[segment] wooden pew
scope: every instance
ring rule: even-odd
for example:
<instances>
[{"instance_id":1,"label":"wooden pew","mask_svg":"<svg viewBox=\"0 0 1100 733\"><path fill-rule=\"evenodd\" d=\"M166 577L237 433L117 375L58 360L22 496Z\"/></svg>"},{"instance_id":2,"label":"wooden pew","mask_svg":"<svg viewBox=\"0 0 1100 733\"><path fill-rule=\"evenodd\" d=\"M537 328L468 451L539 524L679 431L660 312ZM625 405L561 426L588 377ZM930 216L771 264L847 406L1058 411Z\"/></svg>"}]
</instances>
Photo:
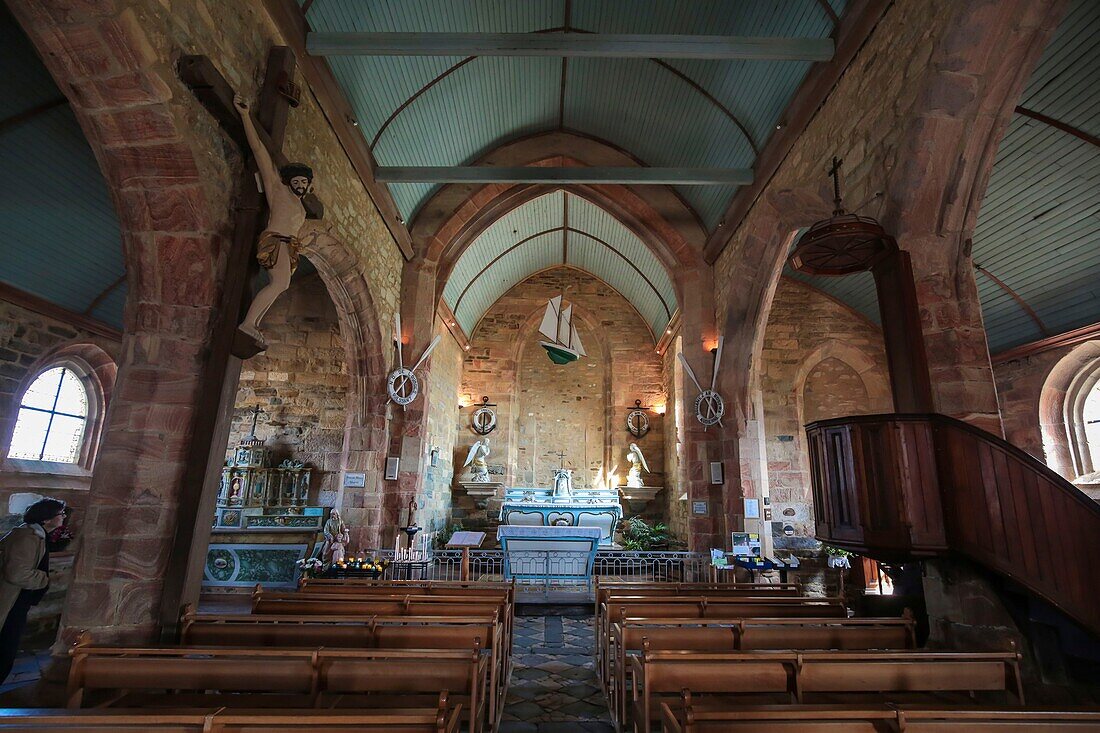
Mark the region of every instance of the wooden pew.
<instances>
[{"instance_id":1,"label":"wooden pew","mask_svg":"<svg viewBox=\"0 0 1100 733\"><path fill-rule=\"evenodd\" d=\"M495 596L470 597L460 594L429 594L397 592L381 594L360 594L352 590L340 593L280 592L266 591L258 584L253 594L252 613L292 614L353 615L362 613L384 615L409 615L399 610L386 610L382 604L391 603L390 609L397 609L399 604L410 604L419 608L417 615L485 614L488 607L496 608L505 627L506 640L511 646L513 630L514 605L507 591L497 591ZM356 609L356 604L380 604L373 611L361 611ZM433 607L437 611L427 610L427 606Z\"/></svg>"},{"instance_id":2,"label":"wooden pew","mask_svg":"<svg viewBox=\"0 0 1100 733\"><path fill-rule=\"evenodd\" d=\"M736 619L628 619L612 625L609 647L610 670L606 680L601 679L605 692L612 701L612 713L620 721L625 719L629 671L628 656L642 651L643 645L653 651L704 651L727 652L763 650L809 650L814 649L865 650L880 649L899 650L915 648L915 622L909 613L900 618Z\"/></svg>"},{"instance_id":3,"label":"wooden pew","mask_svg":"<svg viewBox=\"0 0 1100 733\"><path fill-rule=\"evenodd\" d=\"M677 704L660 703L662 733L756 733L763 731L802 733L1077 733L1100 730L1100 710L1073 710L1055 711L986 709L914 709L885 706L850 707L842 706L770 706L697 709L690 704L690 693L685 691L681 697L689 702Z\"/></svg>"},{"instance_id":4,"label":"wooden pew","mask_svg":"<svg viewBox=\"0 0 1100 733\"><path fill-rule=\"evenodd\" d=\"M320 596L401 598L408 595L461 598L472 597L491 602L500 602L505 611L504 618L509 641L514 623L515 582L486 582L474 583L458 581L375 581L363 579L303 579L300 584L300 597ZM253 595L254 599L263 593L261 585L257 585Z\"/></svg>"},{"instance_id":5,"label":"wooden pew","mask_svg":"<svg viewBox=\"0 0 1100 733\"><path fill-rule=\"evenodd\" d=\"M612 595L601 606L601 611L596 620L595 651L598 674L606 677L610 663L609 646L610 625L628 617L641 618L734 618L832 617L841 618L847 617L847 608L840 598L733 597L713 596L626 596Z\"/></svg>"},{"instance_id":6,"label":"wooden pew","mask_svg":"<svg viewBox=\"0 0 1100 733\"><path fill-rule=\"evenodd\" d=\"M660 707L661 733L758 733L764 731L799 733L893 733L897 718L897 711L885 705L854 708L839 706L766 706L697 709L692 705L690 692L684 690L680 704L661 702Z\"/></svg>"},{"instance_id":7,"label":"wooden pew","mask_svg":"<svg viewBox=\"0 0 1100 733\"><path fill-rule=\"evenodd\" d=\"M84 638L70 650L73 660L70 670L67 707L74 709L87 706L114 707L167 708L219 706L250 709L324 707L390 710L412 708L434 710L441 691L448 691L450 701L463 705L463 715L470 733L480 733L486 714L488 659L478 646L470 650L374 650L191 648L133 648L93 647Z\"/></svg>"},{"instance_id":8,"label":"wooden pew","mask_svg":"<svg viewBox=\"0 0 1100 733\"><path fill-rule=\"evenodd\" d=\"M801 597L801 587L798 583L775 584L727 583L639 583L616 581L602 581L597 577L595 581L595 602L594 619L597 641L600 635L602 615L613 595L633 598L650 597L662 598L688 596L733 597L760 597L764 598L785 597Z\"/></svg>"},{"instance_id":9,"label":"wooden pew","mask_svg":"<svg viewBox=\"0 0 1100 733\"><path fill-rule=\"evenodd\" d=\"M367 710L345 711L318 710L256 711L240 711L221 708L197 709L177 712L168 710L159 711L111 709L99 710L35 709L0 708L0 731L26 733L112 733L119 731L170 733L309 733L317 731L346 731L422 733L459 733L462 707L448 703L447 692L442 692L436 709L385 711Z\"/></svg>"},{"instance_id":10,"label":"wooden pew","mask_svg":"<svg viewBox=\"0 0 1100 733\"><path fill-rule=\"evenodd\" d=\"M766 704L794 702L861 704L924 702L957 703L969 703L976 692L990 692L1024 703L1019 673L1019 654L1014 652L994 653L888 652L771 652L709 653L644 650L641 656L631 657L634 730L648 732L661 703L675 700L684 689L709 696L696 705L709 705L712 694L723 707L738 704Z\"/></svg>"},{"instance_id":11,"label":"wooden pew","mask_svg":"<svg viewBox=\"0 0 1100 733\"><path fill-rule=\"evenodd\" d=\"M395 617L354 617L198 614L189 605L181 618L180 645L188 647L322 647L401 649L468 649L480 643L490 654L489 681L492 694L489 699L489 721L496 721L505 697L510 673L510 650L504 646L503 627L492 614L482 617L399 616Z\"/></svg>"}]
</instances>

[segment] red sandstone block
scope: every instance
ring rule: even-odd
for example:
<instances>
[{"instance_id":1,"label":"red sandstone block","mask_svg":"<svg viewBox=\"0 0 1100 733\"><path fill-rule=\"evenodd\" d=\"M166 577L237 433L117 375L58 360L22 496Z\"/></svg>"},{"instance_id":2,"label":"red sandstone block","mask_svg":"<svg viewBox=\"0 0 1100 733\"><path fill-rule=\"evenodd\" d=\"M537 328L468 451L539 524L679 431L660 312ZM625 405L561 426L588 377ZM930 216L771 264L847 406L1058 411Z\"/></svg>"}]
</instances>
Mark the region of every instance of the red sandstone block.
<instances>
[{"instance_id":1,"label":"red sandstone block","mask_svg":"<svg viewBox=\"0 0 1100 733\"><path fill-rule=\"evenodd\" d=\"M200 381L194 374L168 371L136 365L123 371L116 389L116 399L141 403L150 401L165 404L193 404L196 400Z\"/></svg>"},{"instance_id":2,"label":"red sandstone block","mask_svg":"<svg viewBox=\"0 0 1100 733\"><path fill-rule=\"evenodd\" d=\"M199 174L190 148L181 143L161 143L152 145L129 147L111 148L105 156L108 177L117 183L120 187L160 185L162 186L197 183L199 179Z\"/></svg>"},{"instance_id":3,"label":"red sandstone block","mask_svg":"<svg viewBox=\"0 0 1100 733\"><path fill-rule=\"evenodd\" d=\"M156 247L161 278L161 298L163 303L177 305L213 305L217 291L217 285L214 281L214 263L218 255L217 246L211 237L163 234L156 236Z\"/></svg>"},{"instance_id":4,"label":"red sandstone block","mask_svg":"<svg viewBox=\"0 0 1100 733\"><path fill-rule=\"evenodd\" d=\"M14 9L28 34L39 32L45 27L57 24L63 25L98 19L114 15L117 11L117 0L20 0Z\"/></svg>"},{"instance_id":5,"label":"red sandstone block","mask_svg":"<svg viewBox=\"0 0 1100 733\"><path fill-rule=\"evenodd\" d=\"M89 115L88 119L94 127L94 135L99 143L107 147L176 140L179 136L175 121L169 113L166 107L161 105L146 105L148 106L117 109Z\"/></svg>"},{"instance_id":6,"label":"red sandstone block","mask_svg":"<svg viewBox=\"0 0 1100 733\"><path fill-rule=\"evenodd\" d=\"M182 434L190 430L195 416L193 407L189 405L167 405L152 403L131 406L129 420L131 429L137 431L168 434L173 436Z\"/></svg>"},{"instance_id":7,"label":"red sandstone block","mask_svg":"<svg viewBox=\"0 0 1100 733\"><path fill-rule=\"evenodd\" d=\"M44 55L53 60L60 66L60 79L73 79L100 76L110 73L118 68L116 59L105 43L100 31L95 25L73 25L63 28L39 27L34 35L38 40Z\"/></svg>"}]
</instances>

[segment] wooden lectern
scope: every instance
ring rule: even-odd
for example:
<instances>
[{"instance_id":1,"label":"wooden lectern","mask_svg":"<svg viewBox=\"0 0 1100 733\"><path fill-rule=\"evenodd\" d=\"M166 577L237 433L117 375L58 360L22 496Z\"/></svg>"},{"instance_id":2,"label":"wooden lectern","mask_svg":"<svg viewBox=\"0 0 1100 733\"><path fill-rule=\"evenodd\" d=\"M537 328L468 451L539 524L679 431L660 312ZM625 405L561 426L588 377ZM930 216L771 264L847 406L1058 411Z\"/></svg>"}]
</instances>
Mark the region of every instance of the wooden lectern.
<instances>
[{"instance_id":1,"label":"wooden lectern","mask_svg":"<svg viewBox=\"0 0 1100 733\"><path fill-rule=\"evenodd\" d=\"M469 581L470 549L480 547L486 536L484 532L468 531L462 531L454 533L446 546L449 549L462 549L461 570L460 581Z\"/></svg>"}]
</instances>

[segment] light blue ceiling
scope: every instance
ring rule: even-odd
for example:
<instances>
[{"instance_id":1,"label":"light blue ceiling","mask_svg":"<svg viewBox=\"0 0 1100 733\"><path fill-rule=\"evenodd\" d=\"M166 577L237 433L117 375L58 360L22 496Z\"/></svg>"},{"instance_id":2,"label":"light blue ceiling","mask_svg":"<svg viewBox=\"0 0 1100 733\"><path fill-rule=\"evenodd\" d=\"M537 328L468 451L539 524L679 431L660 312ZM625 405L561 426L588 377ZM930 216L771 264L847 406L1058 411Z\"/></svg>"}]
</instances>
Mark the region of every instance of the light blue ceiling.
<instances>
[{"instance_id":1,"label":"light blue ceiling","mask_svg":"<svg viewBox=\"0 0 1100 733\"><path fill-rule=\"evenodd\" d=\"M727 61L579 58L475 57L335 56L328 59L380 166L449 166L470 164L503 142L537 132L565 129L604 139L650 166L750 168L812 64L805 61ZM818 0L718 0L626 2L619 0L473 0L467 3L447 0L313 0L306 17L312 29L321 32L533 32L568 27L577 32L691 34L790 37L828 37L833 31L832 19ZM717 224L736 191L736 186L679 186L679 191L709 229ZM428 184L389 184L404 219L411 220L435 188ZM844 0L832 0L830 8L842 13Z\"/></svg>"},{"instance_id":2,"label":"light blue ceiling","mask_svg":"<svg viewBox=\"0 0 1100 733\"><path fill-rule=\"evenodd\" d=\"M1034 311L1045 328L1045 333L1020 303L981 271L977 278L990 345L993 352L1100 321L1100 147L1018 112L1000 145L973 239L973 260L1013 291ZM1075 0L1035 69L1018 105L1100 138L1100 4L1092 0Z\"/></svg>"},{"instance_id":3,"label":"light blue ceiling","mask_svg":"<svg viewBox=\"0 0 1100 733\"><path fill-rule=\"evenodd\" d=\"M458 259L444 290L443 297L464 332L470 335L486 311L511 288L536 272L563 265L576 267L592 274L620 292L637 310L654 334L661 336L677 306L675 291L667 272L644 243L632 232L606 211L582 198L556 190L531 200L498 219L476 238Z\"/></svg>"},{"instance_id":4,"label":"light blue ceiling","mask_svg":"<svg viewBox=\"0 0 1100 733\"><path fill-rule=\"evenodd\" d=\"M975 272L990 349L993 353L1100 321L1100 147L1017 111L1013 117L999 148L973 237ZM1100 134L1100 2L1075 0L1046 48L1017 105L1096 137ZM787 268L784 273L817 287L878 322L878 306L872 277L867 273L836 278L803 275ZM1027 309L1032 309L1042 324L1042 329Z\"/></svg>"},{"instance_id":5,"label":"light blue ceiling","mask_svg":"<svg viewBox=\"0 0 1100 733\"><path fill-rule=\"evenodd\" d=\"M5 233L0 242L0 281L120 329L126 294L125 282L111 288L125 274L119 225L105 181L79 125L63 96L5 6L0 5L0 106L0 167L5 182L0 195L0 220L5 221Z\"/></svg>"}]
</instances>

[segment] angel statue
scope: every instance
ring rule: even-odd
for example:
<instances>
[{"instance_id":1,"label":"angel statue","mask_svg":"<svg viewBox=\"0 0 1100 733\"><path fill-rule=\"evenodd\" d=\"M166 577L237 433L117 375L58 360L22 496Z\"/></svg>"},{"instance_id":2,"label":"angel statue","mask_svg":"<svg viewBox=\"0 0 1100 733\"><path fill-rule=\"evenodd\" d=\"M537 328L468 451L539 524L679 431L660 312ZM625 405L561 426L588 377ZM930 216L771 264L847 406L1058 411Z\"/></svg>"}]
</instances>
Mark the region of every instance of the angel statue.
<instances>
[{"instance_id":1,"label":"angel statue","mask_svg":"<svg viewBox=\"0 0 1100 733\"><path fill-rule=\"evenodd\" d=\"M644 456L641 450L636 443L631 443L627 455L627 460L631 466L628 472L626 486L629 488L641 488L643 485L641 476L643 469L646 473L650 472Z\"/></svg>"},{"instance_id":2,"label":"angel statue","mask_svg":"<svg viewBox=\"0 0 1100 733\"><path fill-rule=\"evenodd\" d=\"M487 461L487 457L489 453L489 442L488 438L483 438L472 445L465 461L463 465L471 467L472 481L475 483L486 483L490 481Z\"/></svg>"}]
</instances>

